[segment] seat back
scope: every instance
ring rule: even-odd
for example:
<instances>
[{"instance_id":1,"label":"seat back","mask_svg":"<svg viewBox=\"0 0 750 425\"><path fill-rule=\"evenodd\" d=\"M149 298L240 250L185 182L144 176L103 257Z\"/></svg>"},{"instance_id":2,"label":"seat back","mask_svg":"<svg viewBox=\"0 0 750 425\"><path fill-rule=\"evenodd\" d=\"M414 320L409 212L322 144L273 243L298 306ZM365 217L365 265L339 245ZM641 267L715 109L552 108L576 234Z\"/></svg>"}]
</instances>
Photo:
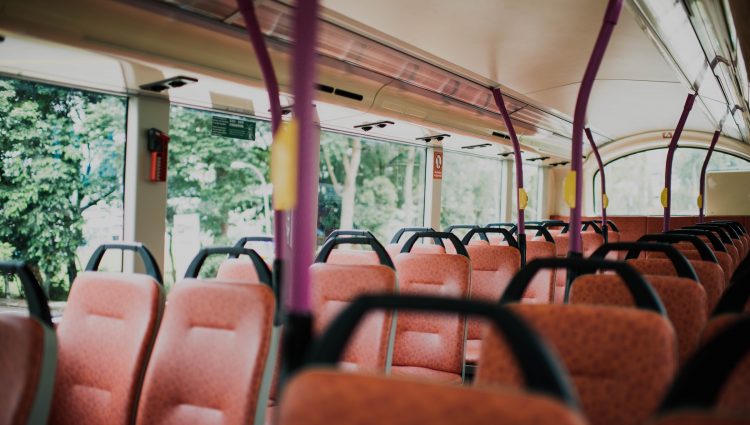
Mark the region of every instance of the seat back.
<instances>
[{"instance_id":1,"label":"seat back","mask_svg":"<svg viewBox=\"0 0 750 425\"><path fill-rule=\"evenodd\" d=\"M267 396L273 364L267 360L274 351L274 318L276 311L276 297L270 285L270 279L266 282L207 280L196 279L202 262L208 255L239 253L248 254L254 251L238 248L212 248L201 250L188 269L188 275L171 290L162 323L147 370L137 420L137 424L166 423L197 423L206 424L245 423L263 423ZM259 276L269 276L270 272L256 253L254 263L267 269L258 271Z\"/></svg>"},{"instance_id":2,"label":"seat back","mask_svg":"<svg viewBox=\"0 0 750 425\"><path fill-rule=\"evenodd\" d=\"M0 388L0 424L43 424L47 422L51 404L57 356L57 342L51 319L46 297L40 285L27 265L21 262L0 262L0 274L14 274L18 276L24 289L30 314L28 317L10 314L0 314L0 340L2 344L0 351L0 374L2 381Z\"/></svg>"},{"instance_id":3,"label":"seat back","mask_svg":"<svg viewBox=\"0 0 750 425\"><path fill-rule=\"evenodd\" d=\"M133 424L144 372L159 325L164 305L164 292L158 267L151 254L142 244L104 244L96 250L83 273L78 275L72 285L65 310L57 330L59 354L50 424ZM139 252L149 274L124 274L95 271L107 249L133 250Z\"/></svg>"},{"instance_id":4,"label":"seat back","mask_svg":"<svg viewBox=\"0 0 750 425\"><path fill-rule=\"evenodd\" d=\"M376 239L367 237L356 237L334 236L326 241L310 270L312 286L313 328L315 334L320 335L340 311L359 296L376 293L383 294L398 292L395 270L390 258ZM391 312L379 311L373 313L361 323L356 335L350 342L342 361L350 366L358 369L378 372L389 371L391 362L395 322ZM374 251L359 251L363 253L371 253L378 262L374 265L366 264L345 264L329 262L337 251L334 246L343 245L370 245Z\"/></svg>"},{"instance_id":5,"label":"seat back","mask_svg":"<svg viewBox=\"0 0 750 425\"><path fill-rule=\"evenodd\" d=\"M424 313L405 312L399 314L395 339L392 372L396 374L410 374L458 382L462 380L466 324L465 317L453 315L432 315ZM431 232L419 232L411 237L395 260L395 264L399 282L399 291L403 294L430 295L466 299L469 295L471 276L471 265L466 250L455 235L449 233ZM419 237L438 237L450 239L459 254L425 254L409 252Z\"/></svg>"},{"instance_id":6,"label":"seat back","mask_svg":"<svg viewBox=\"0 0 750 425\"><path fill-rule=\"evenodd\" d=\"M694 280L681 277L651 275L645 277L658 295L665 307L667 315L675 330L677 342L679 365L687 361L699 345L703 331L707 322L707 308L705 291L701 285ZM571 289L570 304L606 305L621 306L627 307L634 305L633 297L627 290L619 277L611 275L585 275L576 279Z\"/></svg>"},{"instance_id":7,"label":"seat back","mask_svg":"<svg viewBox=\"0 0 750 425\"><path fill-rule=\"evenodd\" d=\"M550 258L556 256L556 251L555 240L549 232L542 226L532 224L526 226L526 229L535 232L535 236L526 242L526 261L527 263L535 259L546 258ZM557 269L545 269L539 271L534 277L526 293L527 298L532 298L542 303L554 303L556 291Z\"/></svg>"},{"instance_id":8,"label":"seat back","mask_svg":"<svg viewBox=\"0 0 750 425\"><path fill-rule=\"evenodd\" d=\"M504 294L501 303L512 303L511 308L554 347L570 374L582 404L584 414L591 424L639 425L653 413L667 388L676 367L676 343L673 328L664 315L664 308L646 282L633 270L623 263L600 260L558 259L532 261L515 277ZM547 267L571 267L578 273L609 269L618 273L629 290L638 309L582 305L538 305L516 304L525 287L537 271ZM503 336L491 332L483 337L482 356L475 380L476 385L519 384L519 376L516 365L510 357Z\"/></svg>"},{"instance_id":9,"label":"seat back","mask_svg":"<svg viewBox=\"0 0 750 425\"><path fill-rule=\"evenodd\" d=\"M386 247L386 250L393 260L400 253L405 243L400 240L405 233L422 232L430 231L434 233L434 229L423 227L409 227L407 228L401 228L395 233L390 242ZM431 238L430 243L418 244L411 248L410 252L416 253L433 254L442 254L446 253L444 242L439 238Z\"/></svg>"},{"instance_id":10,"label":"seat back","mask_svg":"<svg viewBox=\"0 0 750 425\"><path fill-rule=\"evenodd\" d=\"M731 414L746 418L750 418L750 356L750 338L746 338L750 331L750 316L746 315L719 332L704 345L682 369L676 378L660 409L662 414L687 409L720 414Z\"/></svg>"},{"instance_id":11,"label":"seat back","mask_svg":"<svg viewBox=\"0 0 750 425\"><path fill-rule=\"evenodd\" d=\"M356 301L336 320L314 347L310 364L330 367L337 362L348 337L369 308L397 309L401 312L433 310L453 314L478 314L496 325L498 330L508 335L509 344L519 363L525 379L526 392L471 388L398 378L355 374L313 369L300 373L289 385L281 406L280 425L312 424L430 424L434 425L464 423L563 424L582 424L572 392L561 370L545 347L524 324L506 310L487 304L440 298L408 297L375 297L369 296Z\"/></svg>"},{"instance_id":12,"label":"seat back","mask_svg":"<svg viewBox=\"0 0 750 425\"><path fill-rule=\"evenodd\" d=\"M721 267L716 263L698 260L689 260L706 294L706 311L711 312L716 305L724 289L724 276ZM642 273L647 275L660 276L679 276L673 264L670 260L666 259L652 258L638 258L636 259L626 259L627 263Z\"/></svg>"},{"instance_id":13,"label":"seat back","mask_svg":"<svg viewBox=\"0 0 750 425\"><path fill-rule=\"evenodd\" d=\"M344 249L338 248L330 252L325 262L330 264L351 265L376 265L381 263L376 252L371 250L349 249ZM377 239L372 233L366 230L361 230L335 230L328 235L325 242L334 239L351 236Z\"/></svg>"}]
</instances>

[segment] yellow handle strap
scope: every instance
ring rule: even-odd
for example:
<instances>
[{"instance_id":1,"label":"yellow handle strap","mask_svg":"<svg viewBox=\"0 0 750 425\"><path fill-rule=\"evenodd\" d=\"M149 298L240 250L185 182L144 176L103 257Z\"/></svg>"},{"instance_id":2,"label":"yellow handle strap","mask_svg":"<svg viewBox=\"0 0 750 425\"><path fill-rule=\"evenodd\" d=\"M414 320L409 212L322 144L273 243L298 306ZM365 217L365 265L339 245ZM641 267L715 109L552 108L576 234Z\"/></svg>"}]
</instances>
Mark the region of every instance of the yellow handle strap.
<instances>
[{"instance_id":1,"label":"yellow handle strap","mask_svg":"<svg viewBox=\"0 0 750 425\"><path fill-rule=\"evenodd\" d=\"M297 198L298 149L299 141L299 127L295 119L288 122L283 122L279 128L275 136L271 147L270 170L271 181L273 186L273 206L275 210L291 210L296 206Z\"/></svg>"},{"instance_id":2,"label":"yellow handle strap","mask_svg":"<svg viewBox=\"0 0 750 425\"><path fill-rule=\"evenodd\" d=\"M576 171L570 171L566 176L564 180L564 188L563 186L564 196L565 200L570 209L576 207Z\"/></svg>"},{"instance_id":3,"label":"yellow handle strap","mask_svg":"<svg viewBox=\"0 0 750 425\"><path fill-rule=\"evenodd\" d=\"M703 208L703 196L699 194L697 198L697 204L698 208Z\"/></svg>"},{"instance_id":4,"label":"yellow handle strap","mask_svg":"<svg viewBox=\"0 0 750 425\"><path fill-rule=\"evenodd\" d=\"M667 208L669 205L669 189L665 187L662 191L660 196L660 200L663 207L663 208Z\"/></svg>"},{"instance_id":5,"label":"yellow handle strap","mask_svg":"<svg viewBox=\"0 0 750 425\"><path fill-rule=\"evenodd\" d=\"M602 196L602 205L604 209L608 208L609 202L609 201L608 197L606 193L603 193Z\"/></svg>"},{"instance_id":6,"label":"yellow handle strap","mask_svg":"<svg viewBox=\"0 0 750 425\"><path fill-rule=\"evenodd\" d=\"M522 187L518 189L519 207L520 210L525 210L528 204L528 195L524 188Z\"/></svg>"}]
</instances>

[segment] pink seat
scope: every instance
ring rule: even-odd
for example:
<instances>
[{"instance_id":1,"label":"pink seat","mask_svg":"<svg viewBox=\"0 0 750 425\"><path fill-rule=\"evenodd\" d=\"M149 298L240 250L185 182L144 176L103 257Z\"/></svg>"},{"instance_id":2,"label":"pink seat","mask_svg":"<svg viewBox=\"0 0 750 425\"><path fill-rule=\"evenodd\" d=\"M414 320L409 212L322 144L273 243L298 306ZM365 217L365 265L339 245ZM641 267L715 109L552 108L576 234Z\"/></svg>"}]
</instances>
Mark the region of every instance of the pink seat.
<instances>
[{"instance_id":1,"label":"pink seat","mask_svg":"<svg viewBox=\"0 0 750 425\"><path fill-rule=\"evenodd\" d=\"M161 275L128 274L87 271L79 274L73 283L65 310L57 330L59 354L50 424L124 424L132 424L135 418L135 410L142 384L143 374L148 360L164 306L164 289L158 281ZM86 270L95 270L107 248L147 250L139 244L112 244L96 250ZM144 251L139 251L148 269L159 271L155 264Z\"/></svg>"},{"instance_id":2,"label":"pink seat","mask_svg":"<svg viewBox=\"0 0 750 425\"><path fill-rule=\"evenodd\" d=\"M267 394L273 362L269 361L273 354L276 299L268 278L270 272L266 269L257 270L257 275L269 281L211 280L195 279L205 258L212 254L248 253L252 251L233 248L210 248L201 251L188 269L187 277L172 288L162 323L146 373L136 424L171 424L194 423L208 424L241 423L262 423L267 403ZM260 257L251 257L256 266L265 267Z\"/></svg>"},{"instance_id":3,"label":"pink seat","mask_svg":"<svg viewBox=\"0 0 750 425\"><path fill-rule=\"evenodd\" d=\"M498 302L502 293L512 277L520 269L520 250L509 246L469 245L466 247L471 261L471 298L496 303ZM477 363L481 341L482 328L479 321L470 318L468 326L466 356L466 362Z\"/></svg>"},{"instance_id":4,"label":"pink seat","mask_svg":"<svg viewBox=\"0 0 750 425\"><path fill-rule=\"evenodd\" d=\"M367 237L336 237L327 241L321 249L315 263L310 268L312 288L314 334L320 335L341 310L358 297L367 294L392 294L398 291L395 271L389 257L376 239ZM388 356L393 346L392 330L393 316L391 312L377 311L371 313L360 325L355 337L351 340L342 360L348 368L382 373L390 367L390 360ZM377 263L330 263L336 258L335 254L342 252L350 254L351 250L332 249L338 245L371 245L373 251L357 251L363 254L371 254Z\"/></svg>"},{"instance_id":5,"label":"pink seat","mask_svg":"<svg viewBox=\"0 0 750 425\"><path fill-rule=\"evenodd\" d=\"M57 357L57 343L46 298L42 289L29 268L22 262L0 262L0 274L16 274L21 280L30 314L26 316L9 313L0 314L0 374L2 381L0 388L0 424L43 424L47 422L51 403Z\"/></svg>"},{"instance_id":6,"label":"pink seat","mask_svg":"<svg viewBox=\"0 0 750 425\"><path fill-rule=\"evenodd\" d=\"M453 315L436 316L424 313L400 312L398 316L391 373L395 375L419 375L426 378L434 378L448 382L460 382L462 378L466 321L464 317ZM428 254L407 252L398 255L394 261L399 281L399 292L405 294L432 295L463 299L468 298L471 278L471 265L467 255L441 254ZM451 234L435 232L427 234L454 238L457 251L466 253L457 238ZM407 242L406 247L411 248Z\"/></svg>"}]
</instances>

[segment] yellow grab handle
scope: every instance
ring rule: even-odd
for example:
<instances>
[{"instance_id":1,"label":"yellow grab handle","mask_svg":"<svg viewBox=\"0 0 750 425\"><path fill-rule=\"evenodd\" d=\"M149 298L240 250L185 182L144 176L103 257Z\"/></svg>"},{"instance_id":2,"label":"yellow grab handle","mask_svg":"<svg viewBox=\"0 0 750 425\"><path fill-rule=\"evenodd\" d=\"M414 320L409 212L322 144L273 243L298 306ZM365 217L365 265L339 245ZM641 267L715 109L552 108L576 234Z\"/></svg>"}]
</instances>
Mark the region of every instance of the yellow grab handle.
<instances>
[{"instance_id":1,"label":"yellow grab handle","mask_svg":"<svg viewBox=\"0 0 750 425\"><path fill-rule=\"evenodd\" d=\"M564 196L565 200L570 209L576 207L576 171L570 171L566 176L564 180L564 188L563 186Z\"/></svg>"},{"instance_id":2,"label":"yellow grab handle","mask_svg":"<svg viewBox=\"0 0 750 425\"><path fill-rule=\"evenodd\" d=\"M274 138L271 148L270 171L271 180L273 187L273 208L276 210L291 210L296 206L297 198L298 147L299 143L299 127L295 119L288 122L282 122Z\"/></svg>"},{"instance_id":3,"label":"yellow grab handle","mask_svg":"<svg viewBox=\"0 0 750 425\"><path fill-rule=\"evenodd\" d=\"M698 208L703 208L703 196L699 194L697 198L697 204Z\"/></svg>"},{"instance_id":4,"label":"yellow grab handle","mask_svg":"<svg viewBox=\"0 0 750 425\"><path fill-rule=\"evenodd\" d=\"M602 205L604 209L608 208L609 202L609 201L608 197L606 193L603 193L602 196Z\"/></svg>"},{"instance_id":5,"label":"yellow grab handle","mask_svg":"<svg viewBox=\"0 0 750 425\"><path fill-rule=\"evenodd\" d=\"M669 205L669 189L665 187L662 191L660 197L661 203L663 207L663 208L667 208Z\"/></svg>"},{"instance_id":6,"label":"yellow grab handle","mask_svg":"<svg viewBox=\"0 0 750 425\"><path fill-rule=\"evenodd\" d=\"M528 195L524 188L522 187L518 189L519 209L524 211L528 204Z\"/></svg>"}]
</instances>

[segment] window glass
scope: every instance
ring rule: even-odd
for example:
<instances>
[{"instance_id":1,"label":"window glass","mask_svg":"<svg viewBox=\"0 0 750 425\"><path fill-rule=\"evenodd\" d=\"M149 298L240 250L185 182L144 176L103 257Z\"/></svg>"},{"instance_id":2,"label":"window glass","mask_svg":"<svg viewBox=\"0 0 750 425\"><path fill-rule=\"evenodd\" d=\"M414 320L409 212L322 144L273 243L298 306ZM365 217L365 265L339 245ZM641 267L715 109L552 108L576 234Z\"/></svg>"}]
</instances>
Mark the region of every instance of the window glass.
<instances>
[{"instance_id":1,"label":"window glass","mask_svg":"<svg viewBox=\"0 0 750 425\"><path fill-rule=\"evenodd\" d=\"M491 222L499 222L500 212L500 187L502 164L499 160L458 153L446 150L444 153L441 204L441 224L443 228L453 224L473 224L484 225Z\"/></svg>"},{"instance_id":2,"label":"window glass","mask_svg":"<svg viewBox=\"0 0 750 425\"><path fill-rule=\"evenodd\" d=\"M126 98L37 83L18 79L0 78L0 206L0 259L14 258L28 261L49 294L54 309L62 305L56 301L66 301L72 277L84 267L90 255L99 244L122 239L123 226L124 156L125 147ZM11 279L0 278L0 299L7 303L21 296L20 283ZM101 267L106 270L121 270L121 255L107 255Z\"/></svg>"},{"instance_id":3,"label":"window glass","mask_svg":"<svg viewBox=\"0 0 750 425\"><path fill-rule=\"evenodd\" d=\"M320 175L318 213L318 234L319 242L334 229L368 229L383 243L387 243L400 227L422 225L424 209L425 148L390 142L383 142L324 130L321 134Z\"/></svg>"},{"instance_id":4,"label":"window glass","mask_svg":"<svg viewBox=\"0 0 750 425\"><path fill-rule=\"evenodd\" d=\"M664 170L667 152L666 147L633 154L613 161L605 165L607 188L607 194L609 199L608 214L617 215L661 215L663 211L660 200L660 195L664 185ZM673 163L672 188L672 214L680 214L689 215L697 213L696 200L699 188L700 172L707 150L695 148L678 148L675 152ZM721 152L714 152L708 167L708 171L750 170L750 162ZM594 210L600 211L601 185L598 170L594 176Z\"/></svg>"},{"instance_id":5,"label":"window glass","mask_svg":"<svg viewBox=\"0 0 750 425\"><path fill-rule=\"evenodd\" d=\"M165 281L169 286L182 277L190 262L200 248L211 245L233 245L240 237L272 234L271 188L269 178L269 160L271 137L269 123L240 116L234 116L173 105L170 112L168 190L165 244ZM255 132L249 131L251 140L230 137L224 132L226 119L240 120L244 126L255 126ZM221 258L216 257L204 264L202 276L214 276ZM271 247L260 247L261 255L270 255Z\"/></svg>"},{"instance_id":6,"label":"window glass","mask_svg":"<svg viewBox=\"0 0 750 425\"><path fill-rule=\"evenodd\" d=\"M528 196L528 202L524 214L525 220L530 221L540 220L540 214L539 203L542 187L542 171L539 166L523 163L523 172L524 188ZM513 191L512 200L512 208L511 213L512 221L516 222L518 218L516 186L515 168L513 168L512 176L513 174L511 190ZM508 166L514 167L513 162L507 162Z\"/></svg>"}]
</instances>

